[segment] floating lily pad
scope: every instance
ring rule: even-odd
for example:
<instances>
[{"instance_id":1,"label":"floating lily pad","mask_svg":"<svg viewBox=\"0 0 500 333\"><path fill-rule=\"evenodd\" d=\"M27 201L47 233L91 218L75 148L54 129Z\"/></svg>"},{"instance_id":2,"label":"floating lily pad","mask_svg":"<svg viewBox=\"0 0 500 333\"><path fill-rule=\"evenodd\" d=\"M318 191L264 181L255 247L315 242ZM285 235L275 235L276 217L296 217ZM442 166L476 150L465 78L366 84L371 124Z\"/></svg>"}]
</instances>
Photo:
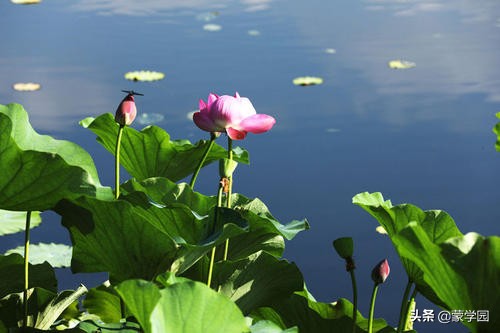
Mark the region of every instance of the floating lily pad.
<instances>
[{"instance_id":1,"label":"floating lily pad","mask_svg":"<svg viewBox=\"0 0 500 333\"><path fill-rule=\"evenodd\" d=\"M165 117L161 114L155 113L142 113L138 115L136 120L137 120L138 123L144 125L149 125L157 123L163 120L164 118Z\"/></svg>"},{"instance_id":2,"label":"floating lily pad","mask_svg":"<svg viewBox=\"0 0 500 333\"><path fill-rule=\"evenodd\" d=\"M31 244L29 248L29 263L34 264L40 264L46 261L53 267L61 268L62 267L71 267L72 247L64 244L58 244L52 243L48 244L42 243L37 244ZM15 253L19 254L23 256L24 254L24 246L20 246L18 247L7 251L4 255L9 255Z\"/></svg>"},{"instance_id":3,"label":"floating lily pad","mask_svg":"<svg viewBox=\"0 0 500 333\"><path fill-rule=\"evenodd\" d=\"M394 69L407 69L416 67L416 63L414 62L403 60L398 60L392 60L388 62L388 64L389 68Z\"/></svg>"},{"instance_id":4,"label":"floating lily pad","mask_svg":"<svg viewBox=\"0 0 500 333\"><path fill-rule=\"evenodd\" d=\"M17 4L21 4L25 5L32 4L37 4L41 2L41 0L11 0L12 3Z\"/></svg>"},{"instance_id":5,"label":"floating lily pad","mask_svg":"<svg viewBox=\"0 0 500 333\"><path fill-rule=\"evenodd\" d=\"M304 77L298 77L293 80L293 84L295 85L306 86L314 85L318 85L323 83L323 79L319 77L306 76Z\"/></svg>"},{"instance_id":6,"label":"floating lily pad","mask_svg":"<svg viewBox=\"0 0 500 333\"><path fill-rule=\"evenodd\" d=\"M337 51L333 48L326 48L324 51L325 53L330 54L335 54L336 52Z\"/></svg>"},{"instance_id":7,"label":"floating lily pad","mask_svg":"<svg viewBox=\"0 0 500 333\"><path fill-rule=\"evenodd\" d=\"M146 70L142 70L140 71L136 71L128 72L124 75L125 79L133 81L153 81L162 80L165 76L165 74L160 72Z\"/></svg>"},{"instance_id":8,"label":"floating lily pad","mask_svg":"<svg viewBox=\"0 0 500 333\"><path fill-rule=\"evenodd\" d=\"M261 34L260 31L253 29L252 30L248 30L247 33L248 35L253 36L259 36Z\"/></svg>"},{"instance_id":9,"label":"floating lily pad","mask_svg":"<svg viewBox=\"0 0 500 333\"><path fill-rule=\"evenodd\" d=\"M24 231L26 223L26 212L20 211L16 211L0 210L0 236L3 235L16 233L22 231ZM35 212L35 211L31 213L30 224L31 228L38 226L41 222L40 212Z\"/></svg>"},{"instance_id":10,"label":"floating lily pad","mask_svg":"<svg viewBox=\"0 0 500 333\"><path fill-rule=\"evenodd\" d=\"M213 32L220 31L222 28L222 26L215 24L207 24L203 26L203 29L207 31Z\"/></svg>"},{"instance_id":11,"label":"floating lily pad","mask_svg":"<svg viewBox=\"0 0 500 333\"><path fill-rule=\"evenodd\" d=\"M37 83L29 82L27 83L17 83L13 84L13 89L17 91L35 91L40 89L41 87L41 85Z\"/></svg>"}]
</instances>

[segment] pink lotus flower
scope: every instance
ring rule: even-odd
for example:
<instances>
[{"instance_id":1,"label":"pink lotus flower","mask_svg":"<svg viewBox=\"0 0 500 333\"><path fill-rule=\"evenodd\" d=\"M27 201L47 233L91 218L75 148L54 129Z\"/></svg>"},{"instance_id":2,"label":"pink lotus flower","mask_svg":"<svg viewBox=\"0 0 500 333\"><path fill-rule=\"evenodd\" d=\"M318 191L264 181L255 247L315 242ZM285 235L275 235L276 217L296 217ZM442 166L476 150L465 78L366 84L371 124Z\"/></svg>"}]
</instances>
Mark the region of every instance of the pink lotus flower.
<instances>
[{"instance_id":1,"label":"pink lotus flower","mask_svg":"<svg viewBox=\"0 0 500 333\"><path fill-rule=\"evenodd\" d=\"M115 120L119 125L123 126L132 124L132 123L136 117L137 111L134 99L134 94L138 94L133 92L129 92L127 96L122 100L117 109L115 115Z\"/></svg>"},{"instance_id":2,"label":"pink lotus flower","mask_svg":"<svg viewBox=\"0 0 500 333\"><path fill-rule=\"evenodd\" d=\"M387 259L384 259L376 265L372 271L372 279L376 284L380 284L385 282L385 281L389 275L390 271L390 268Z\"/></svg>"},{"instance_id":3,"label":"pink lotus flower","mask_svg":"<svg viewBox=\"0 0 500 333\"><path fill-rule=\"evenodd\" d=\"M243 140L248 132L257 134L265 132L271 129L275 123L275 119L268 115L257 113L252 104L248 98L242 97L236 92L235 96L224 95L219 97L217 94L210 93L206 103L201 99L199 103L199 112L194 113L193 118L196 125L201 129L210 132L226 132L229 137L234 140Z\"/></svg>"}]
</instances>

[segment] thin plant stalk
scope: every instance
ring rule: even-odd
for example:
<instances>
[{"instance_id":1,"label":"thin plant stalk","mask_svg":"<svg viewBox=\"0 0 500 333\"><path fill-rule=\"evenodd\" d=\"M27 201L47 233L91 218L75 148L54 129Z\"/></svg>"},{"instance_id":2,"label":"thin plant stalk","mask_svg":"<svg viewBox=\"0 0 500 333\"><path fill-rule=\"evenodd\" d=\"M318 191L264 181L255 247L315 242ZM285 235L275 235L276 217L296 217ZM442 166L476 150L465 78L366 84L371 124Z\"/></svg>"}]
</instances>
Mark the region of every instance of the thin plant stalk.
<instances>
[{"instance_id":1,"label":"thin plant stalk","mask_svg":"<svg viewBox=\"0 0 500 333\"><path fill-rule=\"evenodd\" d=\"M198 175L210 152L214 144L216 137L215 133L211 133L210 141L209 144L206 149L202 158L197 166L197 167L191 179L189 184L192 190L193 188L194 190L194 185L196 181Z\"/></svg>"},{"instance_id":2,"label":"thin plant stalk","mask_svg":"<svg viewBox=\"0 0 500 333\"><path fill-rule=\"evenodd\" d=\"M375 282L371 298L369 313L368 328L368 333L373 333L373 322L374 312L375 302L379 284Z\"/></svg>"},{"instance_id":3,"label":"thin plant stalk","mask_svg":"<svg viewBox=\"0 0 500 333\"><path fill-rule=\"evenodd\" d=\"M357 315L357 285L355 277L354 269L352 269L349 271L351 278L353 293L353 316L352 314L353 321L353 325L352 332L355 333L356 329Z\"/></svg>"},{"instance_id":4,"label":"thin plant stalk","mask_svg":"<svg viewBox=\"0 0 500 333\"><path fill-rule=\"evenodd\" d=\"M229 183L228 187L228 191L226 201L226 206L227 208L231 208L232 185L233 180L231 175L228 179ZM229 160L233 160L232 140L228 135L228 158ZM223 261L226 261L228 257L229 245L229 239L226 239L225 244L223 259Z\"/></svg>"},{"instance_id":5,"label":"thin plant stalk","mask_svg":"<svg viewBox=\"0 0 500 333\"><path fill-rule=\"evenodd\" d=\"M215 213L215 219L213 229L218 225L219 221L219 208L222 207L222 198L223 186L222 182L219 186L219 188L217 198L217 205ZM210 260L209 267L207 282L207 285L210 289L212 279L213 269L215 259L216 247L217 246L214 246L211 251L211 256Z\"/></svg>"},{"instance_id":6,"label":"thin plant stalk","mask_svg":"<svg viewBox=\"0 0 500 333\"><path fill-rule=\"evenodd\" d=\"M24 314L23 323L23 327L26 328L28 319L28 299L29 277L29 256L30 234L30 229L31 211L28 211L26 216L25 231L24 257L24 277L23 306Z\"/></svg>"},{"instance_id":7,"label":"thin plant stalk","mask_svg":"<svg viewBox=\"0 0 500 333\"><path fill-rule=\"evenodd\" d=\"M397 330L397 333L401 333L405 324L405 318L407 317L409 302L409 297L411 289L413 282L409 279L404 292L402 301L401 305L400 314Z\"/></svg>"},{"instance_id":8,"label":"thin plant stalk","mask_svg":"<svg viewBox=\"0 0 500 333\"><path fill-rule=\"evenodd\" d=\"M412 294L407 302L407 304L402 322L402 328L401 333L408 322L408 318L410 314L411 310L411 303L412 305L418 292L417 289L416 285L412 293ZM399 326L398 329L399 331Z\"/></svg>"},{"instance_id":9,"label":"thin plant stalk","mask_svg":"<svg viewBox=\"0 0 500 333\"><path fill-rule=\"evenodd\" d=\"M116 144L115 151L115 198L118 199L120 195L120 152L121 142L124 126L125 125L120 125L119 127Z\"/></svg>"}]
</instances>

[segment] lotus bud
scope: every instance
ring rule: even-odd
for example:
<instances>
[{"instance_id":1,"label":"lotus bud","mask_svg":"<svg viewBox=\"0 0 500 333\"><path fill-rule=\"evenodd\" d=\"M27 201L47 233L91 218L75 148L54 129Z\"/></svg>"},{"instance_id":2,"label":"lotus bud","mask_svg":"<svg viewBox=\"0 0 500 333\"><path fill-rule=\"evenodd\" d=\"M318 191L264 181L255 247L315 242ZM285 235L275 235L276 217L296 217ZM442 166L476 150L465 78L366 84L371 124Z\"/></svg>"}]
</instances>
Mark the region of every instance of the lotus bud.
<instances>
[{"instance_id":1,"label":"lotus bud","mask_svg":"<svg viewBox=\"0 0 500 333\"><path fill-rule=\"evenodd\" d=\"M137 93L133 91L122 91L128 93L126 97L122 100L117 109L115 115L115 121L121 126L131 125L134 120L135 120L137 113L136 105L135 104L134 95L138 95L142 96L142 94Z\"/></svg>"},{"instance_id":2,"label":"lotus bud","mask_svg":"<svg viewBox=\"0 0 500 333\"><path fill-rule=\"evenodd\" d=\"M350 237L343 237L337 239L333 241L333 246L336 251L341 258L346 259L351 258L353 255L353 239Z\"/></svg>"},{"instance_id":3,"label":"lotus bud","mask_svg":"<svg viewBox=\"0 0 500 333\"><path fill-rule=\"evenodd\" d=\"M384 259L376 265L372 271L371 275L372 279L375 283L375 284L379 284L384 283L387 278L388 277L390 272L390 268L387 259Z\"/></svg>"}]
</instances>

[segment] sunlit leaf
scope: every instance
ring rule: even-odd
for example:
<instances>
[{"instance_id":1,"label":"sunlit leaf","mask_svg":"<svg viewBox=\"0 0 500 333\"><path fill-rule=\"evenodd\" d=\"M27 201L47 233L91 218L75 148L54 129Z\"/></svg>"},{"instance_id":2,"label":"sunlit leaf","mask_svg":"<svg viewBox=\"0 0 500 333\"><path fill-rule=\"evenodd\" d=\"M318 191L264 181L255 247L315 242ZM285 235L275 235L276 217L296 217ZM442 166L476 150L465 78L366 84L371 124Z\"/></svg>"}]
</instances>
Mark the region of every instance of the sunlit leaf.
<instances>
[{"instance_id":1,"label":"sunlit leaf","mask_svg":"<svg viewBox=\"0 0 500 333\"><path fill-rule=\"evenodd\" d=\"M16 233L25 230L26 222L26 217L27 213L20 211L14 211L0 210L0 236L3 235ZM37 226L41 223L41 219L40 212L34 212L31 212L30 223L30 227L33 228Z\"/></svg>"},{"instance_id":2,"label":"sunlit leaf","mask_svg":"<svg viewBox=\"0 0 500 333\"><path fill-rule=\"evenodd\" d=\"M83 305L88 312L92 314L97 315L103 321L107 323L115 323L119 322L122 317L121 312L120 300L115 290L110 286L106 286L102 285L95 288L90 289L87 294L83 302Z\"/></svg>"},{"instance_id":3,"label":"sunlit leaf","mask_svg":"<svg viewBox=\"0 0 500 333\"><path fill-rule=\"evenodd\" d=\"M125 79L133 81L156 81L164 79L165 75L165 74L160 72L154 71L145 70L141 70L139 71L134 71L128 72L124 75Z\"/></svg>"},{"instance_id":4,"label":"sunlit leaf","mask_svg":"<svg viewBox=\"0 0 500 333\"><path fill-rule=\"evenodd\" d=\"M10 104L6 106L0 105L0 171L0 209L24 211L43 211L54 207L61 199L86 195L104 198L114 198L111 189L100 184L95 166L91 157L83 148L71 142L60 140L56 140L49 136L39 134L34 131L28 120L28 115L20 104Z\"/></svg>"},{"instance_id":5,"label":"sunlit leaf","mask_svg":"<svg viewBox=\"0 0 500 333\"><path fill-rule=\"evenodd\" d=\"M220 31L222 28L223 27L217 24L207 24L203 26L203 29L207 31L213 32Z\"/></svg>"},{"instance_id":6,"label":"sunlit leaf","mask_svg":"<svg viewBox=\"0 0 500 333\"><path fill-rule=\"evenodd\" d=\"M306 76L304 77L298 77L294 79L293 80L293 84L296 85L303 86L318 85L323 83L323 79L319 77Z\"/></svg>"},{"instance_id":7,"label":"sunlit leaf","mask_svg":"<svg viewBox=\"0 0 500 333\"><path fill-rule=\"evenodd\" d=\"M13 84L13 89L17 91L36 91L41 89L41 85L38 83L29 82L27 83L17 83Z\"/></svg>"},{"instance_id":8,"label":"sunlit leaf","mask_svg":"<svg viewBox=\"0 0 500 333\"><path fill-rule=\"evenodd\" d=\"M401 256L407 258L417 265L422 271L424 280L442 302L446 310L465 309L489 310L490 316L488 321L461 321L473 332L495 332L500 324L500 319L497 315L492 317L490 313L500 313L500 249L500 237L495 236L487 237L472 233L450 239L445 242L438 244L433 243L421 225L412 222L392 238L398 252Z\"/></svg>"},{"instance_id":9,"label":"sunlit leaf","mask_svg":"<svg viewBox=\"0 0 500 333\"><path fill-rule=\"evenodd\" d=\"M273 305L273 303L289 297L293 292L302 290L304 282L301 273L295 264L280 260L264 252L258 252L244 259L236 261L227 261L218 263L215 268L214 280L216 285L220 285L220 292L225 295L237 304L245 315L260 307Z\"/></svg>"},{"instance_id":10,"label":"sunlit leaf","mask_svg":"<svg viewBox=\"0 0 500 333\"><path fill-rule=\"evenodd\" d=\"M386 235L388 234L384 227L382 226L377 226L376 228L376 232L378 232L380 234Z\"/></svg>"},{"instance_id":11,"label":"sunlit leaf","mask_svg":"<svg viewBox=\"0 0 500 333\"><path fill-rule=\"evenodd\" d=\"M402 60L398 60L400 59L396 60L392 60L388 62L388 67L392 69L408 69L416 67L416 63L410 61Z\"/></svg>"},{"instance_id":12,"label":"sunlit leaf","mask_svg":"<svg viewBox=\"0 0 500 333\"><path fill-rule=\"evenodd\" d=\"M40 264L46 261L50 263L54 267L58 268L63 267L70 267L71 263L71 256L72 250L71 246L63 244L59 244L51 243L47 244L43 243L37 244L30 244L29 249L29 262L32 264ZM16 253L24 256L24 246L21 246L14 249L8 250L5 255Z\"/></svg>"},{"instance_id":13,"label":"sunlit leaf","mask_svg":"<svg viewBox=\"0 0 500 333\"><path fill-rule=\"evenodd\" d=\"M184 333L209 333L232 332L244 333L250 331L242 314L236 305L224 296L209 288L204 284L193 281L177 283L160 290L155 284L141 280L128 280L117 286L117 290L132 313L141 325L145 333L163 333L167 332Z\"/></svg>"}]
</instances>

